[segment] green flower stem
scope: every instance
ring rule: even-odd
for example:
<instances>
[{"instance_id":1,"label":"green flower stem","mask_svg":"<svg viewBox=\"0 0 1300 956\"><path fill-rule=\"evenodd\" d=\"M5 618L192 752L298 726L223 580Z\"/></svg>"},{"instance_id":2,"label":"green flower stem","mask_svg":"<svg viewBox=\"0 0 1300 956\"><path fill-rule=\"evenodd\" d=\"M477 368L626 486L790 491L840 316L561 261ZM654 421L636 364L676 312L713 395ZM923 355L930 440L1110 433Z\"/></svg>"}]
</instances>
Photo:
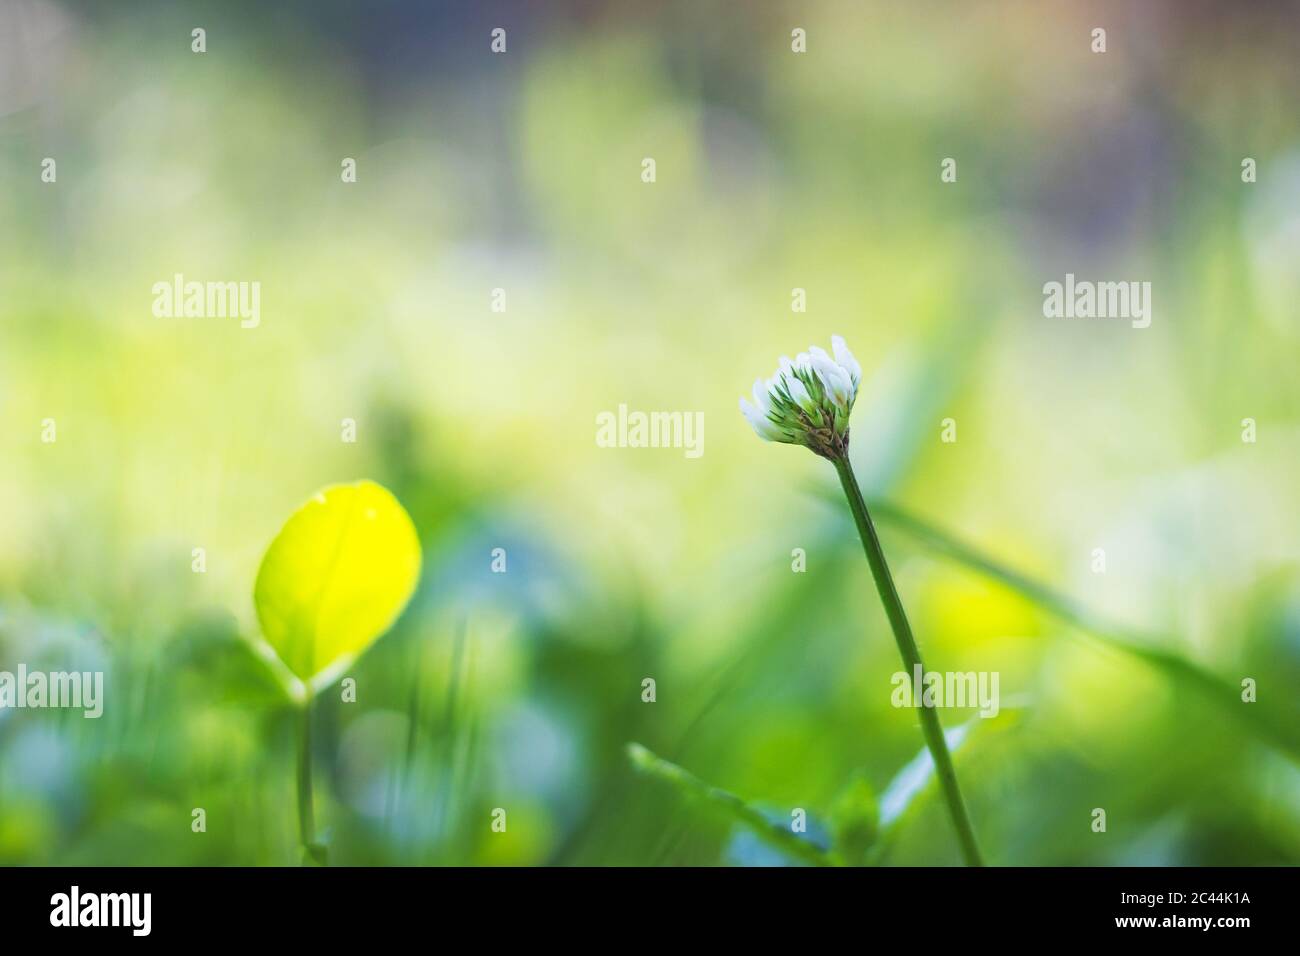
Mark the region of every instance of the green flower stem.
<instances>
[{"instance_id":1,"label":"green flower stem","mask_svg":"<svg viewBox=\"0 0 1300 956\"><path fill-rule=\"evenodd\" d=\"M924 666L872 521L868 512L846 452L833 459L861 538L866 556L907 672L911 675L918 666L924 676ZM955 771L937 712L933 707L920 706L919 711L923 735L934 762L936 771L967 865L982 866L983 862L969 817L959 787Z\"/></svg>"},{"instance_id":2,"label":"green flower stem","mask_svg":"<svg viewBox=\"0 0 1300 956\"><path fill-rule=\"evenodd\" d=\"M311 740L311 698L309 694L303 703L299 715L299 728L297 780L297 795L300 835L305 859L312 856L315 844L315 836L312 783Z\"/></svg>"}]
</instances>

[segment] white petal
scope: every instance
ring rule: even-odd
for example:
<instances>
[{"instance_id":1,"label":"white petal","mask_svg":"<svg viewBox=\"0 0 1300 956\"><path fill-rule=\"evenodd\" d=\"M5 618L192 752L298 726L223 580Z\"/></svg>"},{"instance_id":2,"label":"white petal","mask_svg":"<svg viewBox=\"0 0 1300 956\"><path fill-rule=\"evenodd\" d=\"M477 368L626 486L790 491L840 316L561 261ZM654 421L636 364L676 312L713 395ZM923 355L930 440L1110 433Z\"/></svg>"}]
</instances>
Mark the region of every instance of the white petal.
<instances>
[{"instance_id":1,"label":"white petal","mask_svg":"<svg viewBox=\"0 0 1300 956\"><path fill-rule=\"evenodd\" d=\"M849 372L855 388L861 380L861 367L848 348L842 336L836 335L832 337L832 348L835 360L838 364Z\"/></svg>"},{"instance_id":2,"label":"white petal","mask_svg":"<svg viewBox=\"0 0 1300 956\"><path fill-rule=\"evenodd\" d=\"M847 406L854 393L853 383L848 372L835 363L822 350L817 350L820 354L814 353L812 357L813 367L825 387L827 394L832 396L836 402L842 406Z\"/></svg>"},{"instance_id":3,"label":"white petal","mask_svg":"<svg viewBox=\"0 0 1300 956\"><path fill-rule=\"evenodd\" d=\"M812 398L804 384L797 378L792 375L788 375L785 381L790 394L795 403L806 410L810 409L813 403Z\"/></svg>"},{"instance_id":4,"label":"white petal","mask_svg":"<svg viewBox=\"0 0 1300 956\"><path fill-rule=\"evenodd\" d=\"M780 435L774 424L767 419L765 414L761 412L743 398L740 398L740 409L758 436L764 440L773 441Z\"/></svg>"}]
</instances>

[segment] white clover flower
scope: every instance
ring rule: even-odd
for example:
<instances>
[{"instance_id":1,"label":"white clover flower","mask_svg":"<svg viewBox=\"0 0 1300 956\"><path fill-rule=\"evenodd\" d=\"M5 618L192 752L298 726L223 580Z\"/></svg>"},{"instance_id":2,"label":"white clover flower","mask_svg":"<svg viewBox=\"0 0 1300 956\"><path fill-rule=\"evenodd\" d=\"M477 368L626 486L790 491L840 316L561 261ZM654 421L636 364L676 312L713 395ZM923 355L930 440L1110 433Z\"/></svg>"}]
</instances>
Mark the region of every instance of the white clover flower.
<instances>
[{"instance_id":1,"label":"white clover flower","mask_svg":"<svg viewBox=\"0 0 1300 956\"><path fill-rule=\"evenodd\" d=\"M740 398L740 410L760 437L768 441L804 445L833 464L840 480L903 663L914 674L926 676L922 659L848 456L849 418L861 381L862 369L840 336L832 336L832 355L815 345L792 360L782 355L775 376L754 382L752 403ZM923 737L935 767L942 768L943 794L967 865L983 866L983 858L961 793L941 722L934 707L920 708Z\"/></svg>"},{"instance_id":2,"label":"white clover flower","mask_svg":"<svg viewBox=\"0 0 1300 956\"><path fill-rule=\"evenodd\" d=\"M861 379L861 368L839 335L832 337L833 357L815 345L792 360L782 355L776 374L768 380L757 379L753 388L753 404L741 397L740 409L759 437L769 441L804 445L823 457L834 460L847 454L849 428L848 421Z\"/></svg>"}]
</instances>

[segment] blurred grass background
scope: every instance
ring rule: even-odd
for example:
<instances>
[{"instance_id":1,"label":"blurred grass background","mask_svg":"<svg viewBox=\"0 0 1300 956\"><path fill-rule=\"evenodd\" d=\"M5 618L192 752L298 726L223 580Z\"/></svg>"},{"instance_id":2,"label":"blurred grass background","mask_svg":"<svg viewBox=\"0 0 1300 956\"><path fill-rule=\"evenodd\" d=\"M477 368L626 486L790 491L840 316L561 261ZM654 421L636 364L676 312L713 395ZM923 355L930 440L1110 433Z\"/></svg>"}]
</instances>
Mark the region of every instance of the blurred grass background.
<instances>
[{"instance_id":1,"label":"blurred grass background","mask_svg":"<svg viewBox=\"0 0 1300 956\"><path fill-rule=\"evenodd\" d=\"M814 844L829 842L837 806L876 799L896 814L878 863L957 863L942 806L897 776L921 748L914 714L888 704L897 653L829 466L801 451L757 442L735 403L782 355L843 333L864 367L852 449L929 667L1001 672L1002 716L972 723L956 761L989 860L1009 864L1220 864L1300 862L1300 572L1298 317L1300 286L1300 16L1295 5L944 3L138 3L0 0L0 666L106 671L106 713L0 710L0 863L296 863L290 714L239 638L256 630L250 595L260 555L289 513L321 485L368 476L392 488L421 529L426 574L409 612L354 668L358 702L323 696L316 715L317 815L337 863L642 864L799 862L627 759L633 740L779 820L805 807ZM1153 325L1043 319L1041 285L1065 276L1153 282ZM705 454L596 447L595 415L618 407L705 412ZM152 283L186 278L261 282L262 324L152 316ZM1259 703L1238 701L1241 677L1259 681ZM1108 28L1108 52L1090 53L1092 27ZM957 158L958 182L939 183L942 158ZM190 833L191 808L207 810L208 833ZM505 56L487 48L495 26L508 30ZM790 53L792 28L807 30L808 54ZM191 548L207 549L207 574L191 573ZM490 832L492 808L508 809L507 833ZM207 29L207 54L189 51L193 27ZM357 159L358 183L340 182L342 158ZM791 288L807 289L808 312L791 313ZM507 549L508 573L490 573L494 547ZM1092 808L1107 809L1108 833L1091 832ZM45 156L58 160L56 185L38 177ZM1258 161L1258 183L1240 181L1244 156ZM640 182L644 156L657 159L657 183ZM957 443L938 440L945 417L957 420ZM507 312L490 311L491 289L506 289ZM642 678L656 678L657 702L641 702ZM339 441L346 417L358 421L357 443ZM1244 417L1257 420L1259 441L1241 442ZM58 442L40 442L43 419L56 419ZM790 572L795 547L807 550L807 573Z\"/></svg>"}]
</instances>

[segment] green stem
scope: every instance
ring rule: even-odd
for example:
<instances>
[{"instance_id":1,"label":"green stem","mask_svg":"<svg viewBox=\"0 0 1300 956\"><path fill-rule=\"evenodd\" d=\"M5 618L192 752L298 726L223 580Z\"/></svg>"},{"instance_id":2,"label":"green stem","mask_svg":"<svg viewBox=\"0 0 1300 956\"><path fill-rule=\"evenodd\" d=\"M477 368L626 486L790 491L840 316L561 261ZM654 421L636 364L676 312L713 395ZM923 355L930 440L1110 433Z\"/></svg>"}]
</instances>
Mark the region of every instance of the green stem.
<instances>
[{"instance_id":1,"label":"green stem","mask_svg":"<svg viewBox=\"0 0 1300 956\"><path fill-rule=\"evenodd\" d=\"M305 857L312 857L315 844L315 834L312 787L311 738L311 699L309 695L302 705L299 717L298 765L297 770L297 792L300 838Z\"/></svg>"},{"instance_id":2,"label":"green stem","mask_svg":"<svg viewBox=\"0 0 1300 956\"><path fill-rule=\"evenodd\" d=\"M877 588L904 663L909 674L919 667L924 676L924 666L872 521L846 454L833 460L852 511ZM923 735L934 762L936 771L967 865L982 866L983 862L969 817L959 787L955 771L937 712L933 707L921 706L919 710Z\"/></svg>"}]
</instances>

